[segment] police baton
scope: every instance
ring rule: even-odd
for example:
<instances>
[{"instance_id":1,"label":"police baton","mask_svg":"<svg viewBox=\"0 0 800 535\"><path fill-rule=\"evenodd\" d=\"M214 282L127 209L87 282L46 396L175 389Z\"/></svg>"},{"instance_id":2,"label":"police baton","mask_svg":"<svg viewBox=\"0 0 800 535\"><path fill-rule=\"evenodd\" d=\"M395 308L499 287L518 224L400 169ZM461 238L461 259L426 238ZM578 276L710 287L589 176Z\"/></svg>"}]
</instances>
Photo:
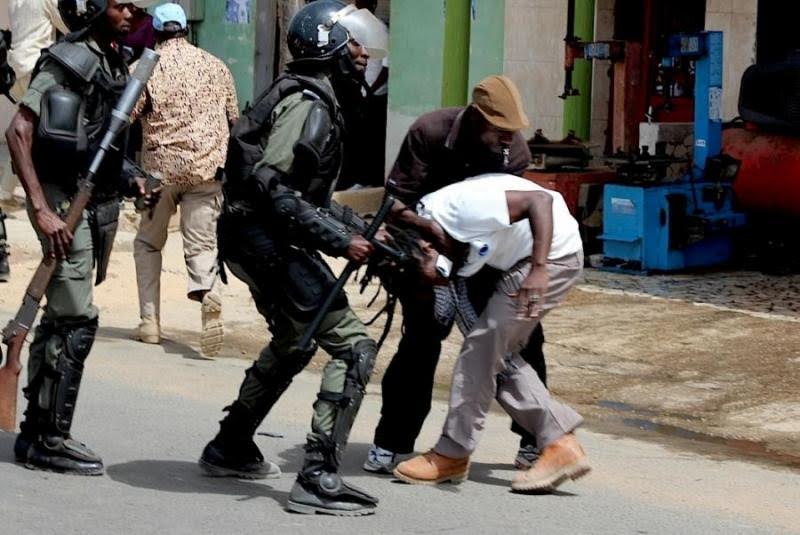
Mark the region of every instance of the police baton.
<instances>
[{"instance_id":1,"label":"police baton","mask_svg":"<svg viewBox=\"0 0 800 535\"><path fill-rule=\"evenodd\" d=\"M347 281L359 266L359 262L350 260L336 281L333 287L320 307L312 321L308 326L298 344L301 351L306 351L310 349L312 339L317 332L321 324L333 303L338 295L342 290ZM381 225L389 214L395 202L394 198L387 194L383 204L368 228L363 235L366 240L372 242Z\"/></svg>"}]
</instances>

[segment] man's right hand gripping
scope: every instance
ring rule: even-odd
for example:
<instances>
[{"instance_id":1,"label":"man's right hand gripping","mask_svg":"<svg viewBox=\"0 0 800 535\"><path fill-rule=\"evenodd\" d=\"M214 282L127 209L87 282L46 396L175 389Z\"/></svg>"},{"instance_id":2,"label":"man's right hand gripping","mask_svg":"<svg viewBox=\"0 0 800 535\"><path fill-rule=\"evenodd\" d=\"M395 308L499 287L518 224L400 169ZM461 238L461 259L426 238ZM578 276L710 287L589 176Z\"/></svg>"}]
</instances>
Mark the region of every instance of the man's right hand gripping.
<instances>
[{"instance_id":1,"label":"man's right hand gripping","mask_svg":"<svg viewBox=\"0 0 800 535\"><path fill-rule=\"evenodd\" d=\"M374 246L366 239L360 235L353 235L344 255L347 259L359 263L363 263L367 261L374 251Z\"/></svg>"},{"instance_id":2,"label":"man's right hand gripping","mask_svg":"<svg viewBox=\"0 0 800 535\"><path fill-rule=\"evenodd\" d=\"M70 248L73 237L72 233L63 219L62 219L48 207L45 206L35 211L35 222L41 233L45 235L49 243L48 252L50 257L61 259L65 258Z\"/></svg>"}]
</instances>

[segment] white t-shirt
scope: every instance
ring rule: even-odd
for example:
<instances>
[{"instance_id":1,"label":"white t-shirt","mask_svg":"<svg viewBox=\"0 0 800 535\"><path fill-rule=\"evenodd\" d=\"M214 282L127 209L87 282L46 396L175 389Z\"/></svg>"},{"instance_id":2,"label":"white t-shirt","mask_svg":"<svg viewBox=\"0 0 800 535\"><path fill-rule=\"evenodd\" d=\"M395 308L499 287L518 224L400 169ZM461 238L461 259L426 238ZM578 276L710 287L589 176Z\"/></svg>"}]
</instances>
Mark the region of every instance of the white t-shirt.
<instances>
[{"instance_id":1,"label":"white t-shirt","mask_svg":"<svg viewBox=\"0 0 800 535\"><path fill-rule=\"evenodd\" d=\"M424 196L418 205L417 210L420 216L436 221L454 240L469 244L469 252L465 264L459 271L459 275L467 277L477 273L485 264L501 270L508 270L521 260L531 256L533 245L533 237L528 218L511 224L506 195L506 191L544 191L553 197L553 234L548 260L554 260L583 250L577 221L572 217L562 196L557 192L545 189L531 181L509 174L486 174L456 183Z\"/></svg>"},{"instance_id":2,"label":"white t-shirt","mask_svg":"<svg viewBox=\"0 0 800 535\"><path fill-rule=\"evenodd\" d=\"M12 92L16 97L21 97L28 85L30 76L42 50L52 45L55 41L57 30L65 34L69 31L61 18L58 9L58 0L11 0L8 5L10 22L12 33L12 45L8 55L8 63L16 71L18 82Z\"/></svg>"}]
</instances>

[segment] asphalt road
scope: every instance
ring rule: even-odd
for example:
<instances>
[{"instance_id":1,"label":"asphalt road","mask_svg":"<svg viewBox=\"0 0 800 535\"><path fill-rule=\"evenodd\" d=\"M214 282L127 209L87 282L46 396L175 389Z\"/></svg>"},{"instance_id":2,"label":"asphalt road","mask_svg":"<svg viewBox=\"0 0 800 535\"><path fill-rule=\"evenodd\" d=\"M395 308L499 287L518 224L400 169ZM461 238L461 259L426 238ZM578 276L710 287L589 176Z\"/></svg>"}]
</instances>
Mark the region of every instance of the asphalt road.
<instances>
[{"instance_id":1,"label":"asphalt road","mask_svg":"<svg viewBox=\"0 0 800 535\"><path fill-rule=\"evenodd\" d=\"M469 481L459 486L413 487L360 471L378 413L380 397L374 386L366 399L345 458L344 473L355 483L380 497L381 503L376 516L348 519L289 514L282 509L302 457L302 446L319 377L312 374L301 374L261 429L280 436L256 438L265 455L279 462L285 473L280 480L256 482L202 477L195 463L203 446L215 433L221 408L233 398L247 363L238 359L203 360L189 347L168 341L161 347L139 345L127 339L127 332L121 328L103 327L89 362L74 429L76 435L104 456L108 474L92 479L31 471L13 463L13 434L0 433L0 534L93 533L351 533L360 532L561 533L753 533L800 532L800 475L794 472L708 458L639 441L582 431L579 436L590 456L595 471L581 481L565 485L558 494L543 496L514 495L509 490L515 444L504 415L492 415L474 461ZM417 447L432 445L446 406L437 402Z\"/></svg>"}]
</instances>

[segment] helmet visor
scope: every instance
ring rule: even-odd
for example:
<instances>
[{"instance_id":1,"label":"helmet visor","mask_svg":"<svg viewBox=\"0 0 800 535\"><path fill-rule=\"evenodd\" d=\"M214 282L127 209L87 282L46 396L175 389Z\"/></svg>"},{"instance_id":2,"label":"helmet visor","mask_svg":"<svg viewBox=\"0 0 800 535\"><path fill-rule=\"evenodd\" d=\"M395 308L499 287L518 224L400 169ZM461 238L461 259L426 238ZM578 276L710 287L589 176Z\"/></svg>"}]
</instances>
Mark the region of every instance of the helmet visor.
<instances>
[{"instance_id":1,"label":"helmet visor","mask_svg":"<svg viewBox=\"0 0 800 535\"><path fill-rule=\"evenodd\" d=\"M386 25L376 17L368 9L360 9L354 10L346 8L340 12L344 15L336 21L347 29L352 38L356 40L368 50L369 54L372 59L382 59L388 55L389 47L389 34Z\"/></svg>"}]
</instances>

